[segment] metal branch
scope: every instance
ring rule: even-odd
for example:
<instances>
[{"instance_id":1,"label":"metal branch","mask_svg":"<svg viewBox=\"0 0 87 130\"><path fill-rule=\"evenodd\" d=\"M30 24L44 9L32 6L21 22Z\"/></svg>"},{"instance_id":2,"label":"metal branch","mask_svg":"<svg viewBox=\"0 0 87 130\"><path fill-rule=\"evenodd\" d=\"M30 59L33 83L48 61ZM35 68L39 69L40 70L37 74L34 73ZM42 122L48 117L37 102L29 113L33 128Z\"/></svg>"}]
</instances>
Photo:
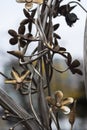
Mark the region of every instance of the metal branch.
<instances>
[{"instance_id":1,"label":"metal branch","mask_svg":"<svg viewBox=\"0 0 87 130\"><path fill-rule=\"evenodd\" d=\"M24 120L23 125L25 125L25 127L29 130L41 130L41 129L38 124L38 123L33 116L32 116L28 113L27 112L27 111L18 104L9 96L8 95L5 91L4 93L4 90L0 89L0 105L5 109L6 109L11 112L18 116L19 118Z\"/></svg>"}]
</instances>

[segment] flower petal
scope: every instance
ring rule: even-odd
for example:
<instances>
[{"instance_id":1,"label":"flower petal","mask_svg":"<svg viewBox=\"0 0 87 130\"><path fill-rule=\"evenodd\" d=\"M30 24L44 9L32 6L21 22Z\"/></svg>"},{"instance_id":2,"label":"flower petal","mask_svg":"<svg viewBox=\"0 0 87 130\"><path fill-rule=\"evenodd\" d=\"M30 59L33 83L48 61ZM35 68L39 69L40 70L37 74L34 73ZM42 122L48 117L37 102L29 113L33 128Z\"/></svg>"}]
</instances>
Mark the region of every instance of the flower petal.
<instances>
[{"instance_id":1,"label":"flower petal","mask_svg":"<svg viewBox=\"0 0 87 130\"><path fill-rule=\"evenodd\" d=\"M27 9L31 9L33 5L33 3L31 2L27 3L25 5L26 10Z\"/></svg>"},{"instance_id":2,"label":"flower petal","mask_svg":"<svg viewBox=\"0 0 87 130\"><path fill-rule=\"evenodd\" d=\"M16 2L21 3L25 3L26 0L16 0Z\"/></svg>"},{"instance_id":3,"label":"flower petal","mask_svg":"<svg viewBox=\"0 0 87 130\"><path fill-rule=\"evenodd\" d=\"M67 105L73 103L74 99L72 97L68 97L68 98L63 99L61 103L62 106Z\"/></svg>"},{"instance_id":4,"label":"flower petal","mask_svg":"<svg viewBox=\"0 0 87 130\"><path fill-rule=\"evenodd\" d=\"M47 96L46 99L48 103L49 104L55 106L56 102L55 103L55 99L50 96Z\"/></svg>"},{"instance_id":5,"label":"flower petal","mask_svg":"<svg viewBox=\"0 0 87 130\"><path fill-rule=\"evenodd\" d=\"M62 91L56 91L55 94L55 99L58 106L59 106L58 103L59 105L63 97L63 95Z\"/></svg>"},{"instance_id":6,"label":"flower petal","mask_svg":"<svg viewBox=\"0 0 87 130\"><path fill-rule=\"evenodd\" d=\"M13 45L17 44L18 40L18 38L16 37L12 38L9 40L9 42L12 46Z\"/></svg>"},{"instance_id":7,"label":"flower petal","mask_svg":"<svg viewBox=\"0 0 87 130\"><path fill-rule=\"evenodd\" d=\"M7 79L6 81L5 79L5 84L16 84L17 83L15 79Z\"/></svg>"},{"instance_id":8,"label":"flower petal","mask_svg":"<svg viewBox=\"0 0 87 130\"><path fill-rule=\"evenodd\" d=\"M33 0L33 2L39 4L43 3L43 0Z\"/></svg>"},{"instance_id":9,"label":"flower petal","mask_svg":"<svg viewBox=\"0 0 87 130\"><path fill-rule=\"evenodd\" d=\"M60 108L63 112L65 114L69 114L70 112L70 108L66 106L61 106Z\"/></svg>"}]
</instances>

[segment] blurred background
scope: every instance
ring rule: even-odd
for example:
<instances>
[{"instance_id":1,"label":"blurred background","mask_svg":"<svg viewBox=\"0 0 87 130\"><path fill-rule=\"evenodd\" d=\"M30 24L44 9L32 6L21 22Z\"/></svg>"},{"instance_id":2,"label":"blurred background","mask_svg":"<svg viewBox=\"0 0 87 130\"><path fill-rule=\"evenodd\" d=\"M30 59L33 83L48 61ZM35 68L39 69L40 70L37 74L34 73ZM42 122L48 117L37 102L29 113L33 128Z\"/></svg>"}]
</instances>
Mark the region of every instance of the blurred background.
<instances>
[{"instance_id":1,"label":"blurred background","mask_svg":"<svg viewBox=\"0 0 87 130\"><path fill-rule=\"evenodd\" d=\"M8 31L9 29L13 29L17 30L17 26L18 27L20 22L24 17L23 11L24 5L25 4L19 4L14 0L7 0L9 1L3 0L0 5L0 71L6 74L6 75L10 75L9 73L10 71L12 66L18 66L15 58L7 53L7 51L14 50L14 46L12 47L9 43L10 36L8 35ZM65 74L60 74L54 71L53 79L52 80L51 84L52 88L52 92L53 92L59 89L63 91L65 97L71 96L77 99L76 116L76 120L74 126L74 130L87 130L87 102L86 98L85 93L84 79L83 76L75 75L71 75L73 74L69 71L64 73ZM72 11L76 13L79 19L73 26L72 28L68 27L66 24L64 17L61 17L57 20L59 20L60 26L58 30L58 34L61 36L61 40L59 42L60 45L65 47L66 48L68 52L70 52L73 58L74 59L78 59L80 62L81 63L80 68L83 72L83 53L84 35L85 23L86 17L86 13L78 6ZM12 87L10 87L10 91L9 93L9 88L5 85L4 84L4 80L2 76L0 74L0 87L1 87L10 94L10 96L14 98L17 102L21 104L22 102L22 96L18 102L19 95L11 92ZM70 126L68 122L68 116L66 116L62 115L63 118L60 119L61 130L69 130L70 128ZM61 69L65 68L65 64L64 60L59 57L55 56L54 61L55 66L59 69ZM8 122L4 121L0 118L0 130L6 130L8 129L10 124ZM82 0L81 3L84 8L87 9L87 2L86 0ZM2 116L2 109L0 106L0 116ZM64 4L70 1L71 0L64 0ZM57 18L54 22L55 24L56 22ZM25 106L26 106L26 104L22 104ZM74 5L76 4L71 4ZM62 124L63 122L63 126Z\"/></svg>"}]
</instances>

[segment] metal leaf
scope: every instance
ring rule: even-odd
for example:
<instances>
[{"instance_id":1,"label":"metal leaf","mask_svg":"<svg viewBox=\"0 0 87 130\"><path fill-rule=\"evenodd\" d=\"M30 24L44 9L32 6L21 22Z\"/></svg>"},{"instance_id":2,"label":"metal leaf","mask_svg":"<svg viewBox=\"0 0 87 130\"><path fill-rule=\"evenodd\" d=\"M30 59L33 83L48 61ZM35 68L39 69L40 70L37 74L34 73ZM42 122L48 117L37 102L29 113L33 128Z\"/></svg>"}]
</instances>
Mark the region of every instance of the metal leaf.
<instances>
[{"instance_id":1,"label":"metal leaf","mask_svg":"<svg viewBox=\"0 0 87 130\"><path fill-rule=\"evenodd\" d=\"M80 63L78 60L74 60L71 65L71 67L74 67L72 68L77 67L81 64Z\"/></svg>"},{"instance_id":2,"label":"metal leaf","mask_svg":"<svg viewBox=\"0 0 87 130\"><path fill-rule=\"evenodd\" d=\"M71 71L73 74L77 74L76 73L80 75L83 75L82 71L79 69L73 68L75 69L71 69Z\"/></svg>"},{"instance_id":3,"label":"metal leaf","mask_svg":"<svg viewBox=\"0 0 87 130\"><path fill-rule=\"evenodd\" d=\"M30 21L28 19L24 19L20 24L21 25L25 25Z\"/></svg>"},{"instance_id":4,"label":"metal leaf","mask_svg":"<svg viewBox=\"0 0 87 130\"><path fill-rule=\"evenodd\" d=\"M8 29L8 33L12 36L15 37L17 37L17 34L15 30L10 29L9 31Z\"/></svg>"},{"instance_id":5,"label":"metal leaf","mask_svg":"<svg viewBox=\"0 0 87 130\"><path fill-rule=\"evenodd\" d=\"M9 40L9 42L12 46L13 45L14 45L18 42L18 38L16 37L12 38Z\"/></svg>"},{"instance_id":6,"label":"metal leaf","mask_svg":"<svg viewBox=\"0 0 87 130\"><path fill-rule=\"evenodd\" d=\"M27 43L25 43L27 42L21 39L20 40L20 47L24 48Z\"/></svg>"},{"instance_id":7,"label":"metal leaf","mask_svg":"<svg viewBox=\"0 0 87 130\"><path fill-rule=\"evenodd\" d=\"M24 34L25 32L25 26L24 25L20 25L18 29L18 33L20 34Z\"/></svg>"},{"instance_id":8,"label":"metal leaf","mask_svg":"<svg viewBox=\"0 0 87 130\"><path fill-rule=\"evenodd\" d=\"M59 25L60 24L55 24L53 27L54 31L56 31L58 29Z\"/></svg>"},{"instance_id":9,"label":"metal leaf","mask_svg":"<svg viewBox=\"0 0 87 130\"><path fill-rule=\"evenodd\" d=\"M31 17L31 16L27 10L25 9L23 9L24 14L27 18Z\"/></svg>"},{"instance_id":10,"label":"metal leaf","mask_svg":"<svg viewBox=\"0 0 87 130\"><path fill-rule=\"evenodd\" d=\"M58 39L62 39L61 38L58 34L54 33L53 32L53 36Z\"/></svg>"},{"instance_id":11,"label":"metal leaf","mask_svg":"<svg viewBox=\"0 0 87 130\"><path fill-rule=\"evenodd\" d=\"M70 53L68 53L67 60L67 65L70 66L72 61L72 57Z\"/></svg>"}]
</instances>

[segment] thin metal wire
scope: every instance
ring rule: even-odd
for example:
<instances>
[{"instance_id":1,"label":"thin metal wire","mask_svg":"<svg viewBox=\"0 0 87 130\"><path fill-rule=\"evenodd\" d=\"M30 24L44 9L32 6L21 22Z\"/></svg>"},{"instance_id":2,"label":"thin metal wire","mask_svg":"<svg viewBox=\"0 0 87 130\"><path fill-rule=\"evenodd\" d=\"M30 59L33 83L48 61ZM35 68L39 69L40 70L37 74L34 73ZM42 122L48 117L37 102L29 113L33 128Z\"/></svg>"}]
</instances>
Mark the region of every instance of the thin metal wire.
<instances>
[{"instance_id":1,"label":"thin metal wire","mask_svg":"<svg viewBox=\"0 0 87 130\"><path fill-rule=\"evenodd\" d=\"M84 64L83 62L84 70L84 81L85 87L86 99L87 97L87 16L86 18L85 28L84 37L84 53L83 51L84 55L84 62L83 60Z\"/></svg>"}]
</instances>

